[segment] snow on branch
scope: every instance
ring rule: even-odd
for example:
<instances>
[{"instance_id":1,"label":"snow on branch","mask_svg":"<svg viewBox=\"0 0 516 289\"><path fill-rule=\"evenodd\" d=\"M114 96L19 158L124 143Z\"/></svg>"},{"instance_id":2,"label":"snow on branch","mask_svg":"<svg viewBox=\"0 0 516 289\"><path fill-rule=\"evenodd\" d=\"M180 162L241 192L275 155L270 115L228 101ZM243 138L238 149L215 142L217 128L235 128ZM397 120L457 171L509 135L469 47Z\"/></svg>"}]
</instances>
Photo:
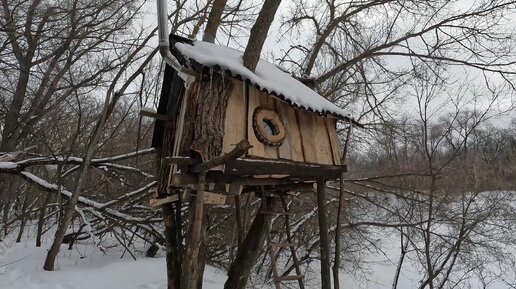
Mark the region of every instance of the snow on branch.
<instances>
[{"instance_id":1,"label":"snow on branch","mask_svg":"<svg viewBox=\"0 0 516 289\"><path fill-rule=\"evenodd\" d=\"M156 221L158 222L162 219L156 218L157 219L135 217L118 211L110 208L104 203L100 203L87 198L80 195L78 203L85 206L90 207L96 210L104 213L116 219L127 222L140 223L147 223ZM18 174L21 176L27 181L40 189L48 192L59 193L69 198L72 196L72 192L64 188L52 183L50 183L43 179L29 172L23 171ZM157 184L157 182L151 182L153 186ZM139 193L145 192L140 190ZM136 195L133 191L133 196Z\"/></svg>"},{"instance_id":2,"label":"snow on branch","mask_svg":"<svg viewBox=\"0 0 516 289\"><path fill-rule=\"evenodd\" d=\"M75 165L79 165L83 163L83 158L77 157L64 157L58 156L56 157L41 157L28 159L19 161L13 163L22 169L28 167L40 165L63 164ZM156 150L153 148L148 148L150 149L141 150L128 153L111 157L92 159L90 164L93 166L116 166L113 164L109 164L112 162L120 161L136 157L153 153ZM8 162L0 162L0 169L2 168L2 164L10 163ZM121 168L126 167L118 165Z\"/></svg>"}]
</instances>

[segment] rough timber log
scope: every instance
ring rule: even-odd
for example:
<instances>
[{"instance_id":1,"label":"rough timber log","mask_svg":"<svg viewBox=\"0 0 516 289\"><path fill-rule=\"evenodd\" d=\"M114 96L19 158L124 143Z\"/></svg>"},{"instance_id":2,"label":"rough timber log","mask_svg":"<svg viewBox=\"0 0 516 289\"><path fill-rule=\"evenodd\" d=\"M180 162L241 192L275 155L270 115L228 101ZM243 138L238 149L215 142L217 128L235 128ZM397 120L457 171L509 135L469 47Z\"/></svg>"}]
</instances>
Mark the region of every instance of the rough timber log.
<instances>
[{"instance_id":1,"label":"rough timber log","mask_svg":"<svg viewBox=\"0 0 516 289\"><path fill-rule=\"evenodd\" d=\"M204 79L197 83L186 105L185 122L183 130L183 137L180 147L180 155L186 156L189 155L191 150L198 152L202 156L203 160L208 160L221 156L223 145L223 139L225 132L224 127L228 100L233 88L233 82L217 73L213 73L210 79Z\"/></svg>"}]
</instances>

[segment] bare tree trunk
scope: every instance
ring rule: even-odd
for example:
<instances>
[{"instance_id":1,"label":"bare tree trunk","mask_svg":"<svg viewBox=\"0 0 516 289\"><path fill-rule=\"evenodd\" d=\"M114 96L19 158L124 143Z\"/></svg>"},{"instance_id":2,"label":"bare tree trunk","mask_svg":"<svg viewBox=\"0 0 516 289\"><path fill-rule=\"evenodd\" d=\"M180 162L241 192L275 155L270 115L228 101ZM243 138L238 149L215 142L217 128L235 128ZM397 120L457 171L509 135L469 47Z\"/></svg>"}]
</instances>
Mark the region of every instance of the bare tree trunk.
<instances>
[{"instance_id":1,"label":"bare tree trunk","mask_svg":"<svg viewBox=\"0 0 516 289\"><path fill-rule=\"evenodd\" d=\"M40 208L37 227L36 243L36 247L40 247L41 245L41 241L44 223L44 219L47 206L50 201L51 197L51 193L47 193L43 202L43 203Z\"/></svg>"},{"instance_id":2,"label":"bare tree trunk","mask_svg":"<svg viewBox=\"0 0 516 289\"><path fill-rule=\"evenodd\" d=\"M28 201L30 193L28 191L25 195L22 206L21 211L21 215L19 232L17 238L16 237L16 241L18 244L21 240L25 226L27 217L27 212L26 212L28 204Z\"/></svg>"},{"instance_id":3,"label":"bare tree trunk","mask_svg":"<svg viewBox=\"0 0 516 289\"><path fill-rule=\"evenodd\" d=\"M327 218L325 202L324 198L325 196L325 180L317 180L317 193L318 215L319 224L320 244L320 251L321 273L321 289L331 289L331 279L330 258L328 221Z\"/></svg>"},{"instance_id":4,"label":"bare tree trunk","mask_svg":"<svg viewBox=\"0 0 516 289\"><path fill-rule=\"evenodd\" d=\"M203 37L203 41L213 43L215 42L217 31L219 26L221 22L222 14L225 6L228 0L214 0L212 8L210 12L204 33Z\"/></svg>"},{"instance_id":5,"label":"bare tree trunk","mask_svg":"<svg viewBox=\"0 0 516 289\"><path fill-rule=\"evenodd\" d=\"M261 52L271 24L275 16L277 10L282 0L265 0L265 1L255 23L251 29L250 33L250 37L243 55L243 63L245 67L252 71L255 70L259 60Z\"/></svg>"},{"instance_id":6,"label":"bare tree trunk","mask_svg":"<svg viewBox=\"0 0 516 289\"><path fill-rule=\"evenodd\" d=\"M45 260L43 269L47 271L53 271L54 269L55 260L58 254L65 235L68 228L71 223L75 209L75 207L81 194L85 182L86 182L88 170L91 158L93 154L93 147L90 143L84 162L81 167L81 171L79 176L76 182L76 186L71 198L67 204L62 218L59 224L58 229L55 234L54 240Z\"/></svg>"},{"instance_id":7,"label":"bare tree trunk","mask_svg":"<svg viewBox=\"0 0 516 289\"><path fill-rule=\"evenodd\" d=\"M4 190L5 195L3 196L0 195L0 199L2 199L4 203L3 210L3 217L2 215L4 225L3 227L4 237L8 235L9 229L9 216L11 211L15 193L14 193L16 189L18 184L17 179L13 176L0 175L0 190Z\"/></svg>"}]
</instances>

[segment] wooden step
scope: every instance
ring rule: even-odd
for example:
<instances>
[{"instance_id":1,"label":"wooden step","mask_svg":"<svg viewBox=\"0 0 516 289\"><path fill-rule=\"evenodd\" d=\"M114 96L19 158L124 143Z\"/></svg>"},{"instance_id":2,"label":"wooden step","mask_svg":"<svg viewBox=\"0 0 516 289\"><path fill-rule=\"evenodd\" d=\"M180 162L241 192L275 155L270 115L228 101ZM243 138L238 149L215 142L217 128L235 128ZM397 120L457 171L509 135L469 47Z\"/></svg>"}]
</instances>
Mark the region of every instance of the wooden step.
<instances>
[{"instance_id":1,"label":"wooden step","mask_svg":"<svg viewBox=\"0 0 516 289\"><path fill-rule=\"evenodd\" d=\"M176 202L180 199L176 193L175 195L173 195L161 198L154 198L150 200L150 206L153 208L157 208L162 205L167 203L171 203Z\"/></svg>"},{"instance_id":2,"label":"wooden step","mask_svg":"<svg viewBox=\"0 0 516 289\"><path fill-rule=\"evenodd\" d=\"M174 164L177 165L190 165L198 163L198 161L196 161L189 157L181 156L170 156L172 157L167 157L163 158L163 163L170 165Z\"/></svg>"},{"instance_id":3,"label":"wooden step","mask_svg":"<svg viewBox=\"0 0 516 289\"><path fill-rule=\"evenodd\" d=\"M261 214L272 215L287 215L292 216L296 214L292 212L275 211L271 211L261 210L260 212Z\"/></svg>"},{"instance_id":4,"label":"wooden step","mask_svg":"<svg viewBox=\"0 0 516 289\"><path fill-rule=\"evenodd\" d=\"M295 247L298 245L295 243L281 243L275 242L271 242L268 244L272 247Z\"/></svg>"},{"instance_id":5,"label":"wooden step","mask_svg":"<svg viewBox=\"0 0 516 289\"><path fill-rule=\"evenodd\" d=\"M288 276L282 276L274 277L274 281L278 282L287 281L299 280L304 279L304 275L290 275Z\"/></svg>"}]
</instances>

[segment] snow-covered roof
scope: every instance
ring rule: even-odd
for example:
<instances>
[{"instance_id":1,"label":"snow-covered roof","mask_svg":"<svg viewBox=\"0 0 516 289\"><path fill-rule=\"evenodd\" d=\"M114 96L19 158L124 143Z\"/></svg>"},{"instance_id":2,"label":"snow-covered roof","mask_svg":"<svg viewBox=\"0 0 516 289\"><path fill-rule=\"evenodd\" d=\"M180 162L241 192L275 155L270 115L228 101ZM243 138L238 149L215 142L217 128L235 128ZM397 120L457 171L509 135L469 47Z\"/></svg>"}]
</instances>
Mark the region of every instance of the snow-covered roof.
<instances>
[{"instance_id":1,"label":"snow-covered roof","mask_svg":"<svg viewBox=\"0 0 516 289\"><path fill-rule=\"evenodd\" d=\"M351 119L349 114L293 77L288 73L274 65L260 58L254 73L243 65L243 52L232 48L221 46L206 42L198 41L194 41L190 43L175 42L175 49L184 57L199 64L210 68L215 67L219 68L223 71L227 71L233 76L249 82L260 90L273 95L297 108L318 113L322 115L332 115L339 118L347 119Z\"/></svg>"}]
</instances>

